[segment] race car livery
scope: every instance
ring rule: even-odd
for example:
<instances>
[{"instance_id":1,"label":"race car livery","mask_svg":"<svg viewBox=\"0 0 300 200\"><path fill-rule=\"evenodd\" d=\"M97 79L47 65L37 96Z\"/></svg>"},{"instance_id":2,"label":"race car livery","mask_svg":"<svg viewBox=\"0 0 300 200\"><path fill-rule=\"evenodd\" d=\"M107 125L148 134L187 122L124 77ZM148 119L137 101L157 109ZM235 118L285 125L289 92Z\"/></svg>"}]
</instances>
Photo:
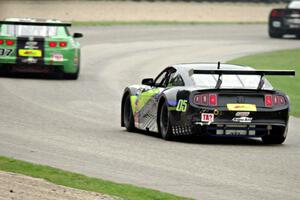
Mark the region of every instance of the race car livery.
<instances>
[{"instance_id":1,"label":"race car livery","mask_svg":"<svg viewBox=\"0 0 300 200\"><path fill-rule=\"evenodd\" d=\"M280 38L284 36L286 34L293 34L300 38L300 1L291 1L285 9L274 9L270 12L269 19L269 36L273 38Z\"/></svg>"},{"instance_id":2,"label":"race car livery","mask_svg":"<svg viewBox=\"0 0 300 200\"><path fill-rule=\"evenodd\" d=\"M41 73L50 73L59 72L63 73L64 77L68 79L78 79L80 68L80 44L75 39L83 36L78 32L70 36L68 29L71 25L70 23L66 23L56 20L21 19L17 18L11 18L0 22L0 70L3 74L20 72Z\"/></svg>"},{"instance_id":3,"label":"race car livery","mask_svg":"<svg viewBox=\"0 0 300 200\"><path fill-rule=\"evenodd\" d=\"M287 70L283 71L254 70L252 67L224 64L199 63L201 64L181 64L170 66L165 69L154 79L143 79L142 85L133 85L125 88L121 104L121 126L125 127L129 131L134 131L138 129L154 132L159 132L164 139L171 140L176 136L185 135L196 135L216 137L260 137L266 143L273 143L278 144L283 143L286 137L288 125L290 104L288 96L282 92L275 90L265 77L268 75L285 75L294 76L296 72Z\"/></svg>"}]
</instances>

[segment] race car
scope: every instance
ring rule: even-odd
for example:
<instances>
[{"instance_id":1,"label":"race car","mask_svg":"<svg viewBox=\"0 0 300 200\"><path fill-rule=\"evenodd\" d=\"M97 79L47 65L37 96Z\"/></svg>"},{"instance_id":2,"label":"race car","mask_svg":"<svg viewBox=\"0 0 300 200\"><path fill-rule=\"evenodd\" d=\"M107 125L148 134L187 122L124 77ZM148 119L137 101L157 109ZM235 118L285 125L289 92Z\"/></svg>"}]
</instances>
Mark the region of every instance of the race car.
<instances>
[{"instance_id":1,"label":"race car","mask_svg":"<svg viewBox=\"0 0 300 200\"><path fill-rule=\"evenodd\" d=\"M300 2L299 0L297 1L291 1L285 9L274 9L270 12L269 19L269 36L272 38L280 38L284 36L286 34L293 34L300 38Z\"/></svg>"},{"instance_id":2,"label":"race car","mask_svg":"<svg viewBox=\"0 0 300 200\"><path fill-rule=\"evenodd\" d=\"M71 23L66 23L56 20L24 19L16 18L10 18L0 22L0 70L2 74L19 73L54 73L58 72L63 75L65 79L78 79L80 68L80 44L74 39L84 36L80 33L75 33L71 36L68 29L71 25Z\"/></svg>"},{"instance_id":3,"label":"race car","mask_svg":"<svg viewBox=\"0 0 300 200\"><path fill-rule=\"evenodd\" d=\"M179 64L167 67L154 79L151 78L143 79L141 85L133 85L125 88L122 99L121 106L121 126L126 127L127 131L132 132L136 131L137 129L160 133L161 137L167 140L171 140L178 136L196 135L207 137L255 137L262 138L264 143L273 144L280 144L284 142L287 135L290 105L288 96L282 92L275 90L265 76L270 75L282 75L294 76L296 71L286 70L255 70L251 67L227 64L201 63L196 64Z\"/></svg>"}]
</instances>

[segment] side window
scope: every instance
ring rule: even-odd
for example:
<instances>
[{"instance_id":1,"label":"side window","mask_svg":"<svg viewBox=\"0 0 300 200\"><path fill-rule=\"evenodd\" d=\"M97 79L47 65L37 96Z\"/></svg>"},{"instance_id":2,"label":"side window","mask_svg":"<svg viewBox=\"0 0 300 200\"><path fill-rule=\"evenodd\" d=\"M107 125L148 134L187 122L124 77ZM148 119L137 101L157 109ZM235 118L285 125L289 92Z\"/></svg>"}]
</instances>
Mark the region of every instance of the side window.
<instances>
[{"instance_id":1,"label":"side window","mask_svg":"<svg viewBox=\"0 0 300 200\"><path fill-rule=\"evenodd\" d=\"M178 74L178 75L171 77L169 82L168 87L180 86L184 86L185 85L183 80L181 76Z\"/></svg>"},{"instance_id":2,"label":"side window","mask_svg":"<svg viewBox=\"0 0 300 200\"><path fill-rule=\"evenodd\" d=\"M166 80L167 71L164 72L158 76L155 80L155 84L153 84L157 87L163 87L164 84Z\"/></svg>"},{"instance_id":3,"label":"side window","mask_svg":"<svg viewBox=\"0 0 300 200\"><path fill-rule=\"evenodd\" d=\"M155 86L158 87L167 87L169 82L173 77L175 74L176 70L171 68L172 69L167 69L169 70L165 71L155 79Z\"/></svg>"}]
</instances>

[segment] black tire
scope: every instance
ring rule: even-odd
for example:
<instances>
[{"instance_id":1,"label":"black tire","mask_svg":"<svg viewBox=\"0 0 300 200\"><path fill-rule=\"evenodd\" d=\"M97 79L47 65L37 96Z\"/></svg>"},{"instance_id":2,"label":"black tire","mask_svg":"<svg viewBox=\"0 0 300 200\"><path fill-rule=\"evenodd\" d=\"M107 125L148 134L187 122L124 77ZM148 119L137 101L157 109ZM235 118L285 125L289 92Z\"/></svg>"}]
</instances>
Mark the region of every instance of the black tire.
<instances>
[{"instance_id":1,"label":"black tire","mask_svg":"<svg viewBox=\"0 0 300 200\"><path fill-rule=\"evenodd\" d=\"M279 32L269 30L269 36L272 38L282 38L283 36L283 34Z\"/></svg>"},{"instance_id":2,"label":"black tire","mask_svg":"<svg viewBox=\"0 0 300 200\"><path fill-rule=\"evenodd\" d=\"M262 137L262 140L264 144L281 144L285 141L286 137L285 135L285 131L288 131L284 129L286 128L284 127L273 127L273 129L271 131L270 135L266 135Z\"/></svg>"},{"instance_id":3,"label":"black tire","mask_svg":"<svg viewBox=\"0 0 300 200\"><path fill-rule=\"evenodd\" d=\"M80 59L79 61L78 68L76 72L74 73L64 73L63 75L65 79L70 80L77 80L79 76L80 70Z\"/></svg>"},{"instance_id":4,"label":"black tire","mask_svg":"<svg viewBox=\"0 0 300 200\"><path fill-rule=\"evenodd\" d=\"M8 67L2 66L0 66L0 76L4 76L8 75L10 71Z\"/></svg>"},{"instance_id":5,"label":"black tire","mask_svg":"<svg viewBox=\"0 0 300 200\"><path fill-rule=\"evenodd\" d=\"M174 138L174 136L172 132L171 122L170 121L168 107L165 102L163 104L160 109L159 118L158 123L159 121L158 128L159 126L159 131L161 135L162 138L166 140L173 140Z\"/></svg>"},{"instance_id":6,"label":"black tire","mask_svg":"<svg viewBox=\"0 0 300 200\"><path fill-rule=\"evenodd\" d=\"M64 73L64 78L68 80L77 80L79 76L79 68L78 71L75 73Z\"/></svg>"},{"instance_id":7,"label":"black tire","mask_svg":"<svg viewBox=\"0 0 300 200\"><path fill-rule=\"evenodd\" d=\"M132 132L136 131L136 129L134 123L134 118L131 105L130 97L128 94L125 98L125 99L123 107L123 119L124 125L128 132Z\"/></svg>"}]
</instances>

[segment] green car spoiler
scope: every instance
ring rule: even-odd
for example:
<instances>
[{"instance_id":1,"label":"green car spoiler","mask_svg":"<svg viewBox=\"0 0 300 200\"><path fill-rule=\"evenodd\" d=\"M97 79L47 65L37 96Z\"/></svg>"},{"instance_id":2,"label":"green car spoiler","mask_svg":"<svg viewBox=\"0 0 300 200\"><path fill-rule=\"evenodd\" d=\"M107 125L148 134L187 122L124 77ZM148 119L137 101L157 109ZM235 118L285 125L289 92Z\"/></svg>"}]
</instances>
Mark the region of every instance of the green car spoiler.
<instances>
[{"instance_id":1,"label":"green car spoiler","mask_svg":"<svg viewBox=\"0 0 300 200\"><path fill-rule=\"evenodd\" d=\"M217 69L215 70L192 70L190 71L190 75L197 74L214 74L219 75L215 88L215 89L219 89L222 83L222 78L221 80L222 75L258 75L260 76L260 80L257 89L258 90L262 89L264 82L263 77L267 75L272 75L277 76L275 75L286 76L295 76L296 74L294 70L221 70Z\"/></svg>"},{"instance_id":2,"label":"green car spoiler","mask_svg":"<svg viewBox=\"0 0 300 200\"><path fill-rule=\"evenodd\" d=\"M22 25L39 26L49 26L62 27L60 26L64 27L67 26L69 27L73 24L64 22L63 23L49 22L35 22L19 21L0 21L0 24L13 25Z\"/></svg>"}]
</instances>

